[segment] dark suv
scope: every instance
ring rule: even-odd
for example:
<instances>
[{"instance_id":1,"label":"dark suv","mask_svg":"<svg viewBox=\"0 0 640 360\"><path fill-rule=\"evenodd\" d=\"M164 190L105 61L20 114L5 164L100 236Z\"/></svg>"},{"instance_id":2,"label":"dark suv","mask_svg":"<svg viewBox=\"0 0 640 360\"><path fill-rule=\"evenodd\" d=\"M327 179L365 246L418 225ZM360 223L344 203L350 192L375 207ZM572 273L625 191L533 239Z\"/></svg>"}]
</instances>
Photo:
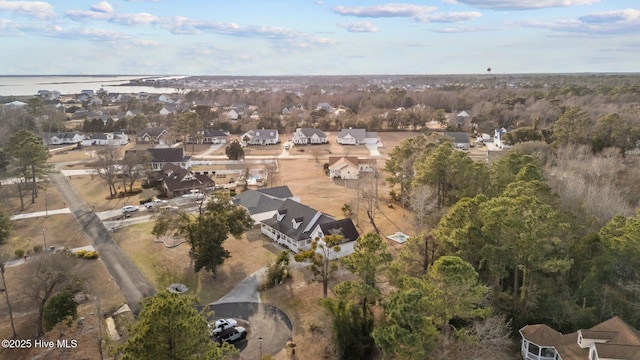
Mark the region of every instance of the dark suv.
<instances>
[{"instance_id":1,"label":"dark suv","mask_svg":"<svg viewBox=\"0 0 640 360\"><path fill-rule=\"evenodd\" d=\"M247 337L247 332L245 328L239 326L223 330L215 336L220 343L225 342L232 343L243 339Z\"/></svg>"}]
</instances>

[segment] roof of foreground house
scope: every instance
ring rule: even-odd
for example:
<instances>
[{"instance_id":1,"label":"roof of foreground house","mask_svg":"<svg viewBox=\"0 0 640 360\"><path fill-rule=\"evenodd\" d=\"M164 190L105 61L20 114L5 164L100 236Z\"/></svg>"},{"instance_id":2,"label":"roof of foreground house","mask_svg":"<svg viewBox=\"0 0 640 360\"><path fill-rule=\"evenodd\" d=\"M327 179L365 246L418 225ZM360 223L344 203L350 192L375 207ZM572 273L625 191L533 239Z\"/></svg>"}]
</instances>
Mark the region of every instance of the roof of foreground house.
<instances>
[{"instance_id":1,"label":"roof of foreground house","mask_svg":"<svg viewBox=\"0 0 640 360\"><path fill-rule=\"evenodd\" d=\"M272 218L264 220L263 223L275 229L293 239L297 241L309 239L316 226L321 224L335 221L334 218L308 206L287 198L277 210L275 215ZM294 225L294 223L299 223L297 229ZM281 220L278 220L278 216L283 216Z\"/></svg>"},{"instance_id":2,"label":"roof of foreground house","mask_svg":"<svg viewBox=\"0 0 640 360\"><path fill-rule=\"evenodd\" d=\"M523 338L537 345L547 347L554 347L563 360L589 360L589 350L592 346L600 359L640 360L640 333L618 317L615 316L589 329L581 329L576 332L564 335L545 325L528 325L519 330ZM578 342L582 340L582 347Z\"/></svg>"}]
</instances>

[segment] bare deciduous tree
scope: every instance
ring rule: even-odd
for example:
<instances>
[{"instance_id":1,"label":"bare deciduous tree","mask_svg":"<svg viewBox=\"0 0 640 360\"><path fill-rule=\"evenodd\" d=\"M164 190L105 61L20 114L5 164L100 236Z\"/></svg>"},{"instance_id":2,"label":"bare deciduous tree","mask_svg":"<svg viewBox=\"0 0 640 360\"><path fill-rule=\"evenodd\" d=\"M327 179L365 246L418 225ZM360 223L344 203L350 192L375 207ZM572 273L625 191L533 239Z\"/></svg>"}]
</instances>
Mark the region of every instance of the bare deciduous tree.
<instances>
[{"instance_id":1,"label":"bare deciduous tree","mask_svg":"<svg viewBox=\"0 0 640 360\"><path fill-rule=\"evenodd\" d=\"M97 158L94 164L99 176L106 181L112 198L117 195L117 192L115 184L118 172L118 165L119 150L117 146L108 145L100 148L96 153Z\"/></svg>"},{"instance_id":2,"label":"bare deciduous tree","mask_svg":"<svg viewBox=\"0 0 640 360\"><path fill-rule=\"evenodd\" d=\"M31 264L28 263L22 266L24 270L20 276L22 283L22 292L29 298L36 302L38 310L38 318L36 323L37 331L37 336L43 335L43 318L45 305L50 298L68 287L78 287L80 284L80 278L77 270L78 262L77 258L68 252L57 252L59 253L45 254L32 258Z\"/></svg>"},{"instance_id":3,"label":"bare deciduous tree","mask_svg":"<svg viewBox=\"0 0 640 360\"><path fill-rule=\"evenodd\" d=\"M7 262L10 258L6 253L0 253L0 272L2 279L2 286L3 284L2 292L4 292L5 297L9 313L9 315L12 331L12 339L17 337L13 316L12 307L10 301L8 289L6 285L5 276L5 267Z\"/></svg>"}]
</instances>

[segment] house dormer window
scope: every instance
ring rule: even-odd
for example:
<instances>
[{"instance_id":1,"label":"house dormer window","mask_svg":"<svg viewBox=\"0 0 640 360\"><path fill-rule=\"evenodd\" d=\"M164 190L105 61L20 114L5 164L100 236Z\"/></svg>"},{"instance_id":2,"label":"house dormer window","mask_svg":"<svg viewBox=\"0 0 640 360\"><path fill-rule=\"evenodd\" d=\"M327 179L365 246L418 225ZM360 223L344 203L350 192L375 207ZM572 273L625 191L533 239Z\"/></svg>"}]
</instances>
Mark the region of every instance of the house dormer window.
<instances>
[{"instance_id":1,"label":"house dormer window","mask_svg":"<svg viewBox=\"0 0 640 360\"><path fill-rule=\"evenodd\" d=\"M276 217L278 221L282 221L282 220L287 213L287 210L285 209L281 210L278 210L276 213Z\"/></svg>"},{"instance_id":2,"label":"house dormer window","mask_svg":"<svg viewBox=\"0 0 640 360\"><path fill-rule=\"evenodd\" d=\"M299 229L298 228L303 221L303 217L299 217L292 219L293 228L295 229Z\"/></svg>"}]
</instances>

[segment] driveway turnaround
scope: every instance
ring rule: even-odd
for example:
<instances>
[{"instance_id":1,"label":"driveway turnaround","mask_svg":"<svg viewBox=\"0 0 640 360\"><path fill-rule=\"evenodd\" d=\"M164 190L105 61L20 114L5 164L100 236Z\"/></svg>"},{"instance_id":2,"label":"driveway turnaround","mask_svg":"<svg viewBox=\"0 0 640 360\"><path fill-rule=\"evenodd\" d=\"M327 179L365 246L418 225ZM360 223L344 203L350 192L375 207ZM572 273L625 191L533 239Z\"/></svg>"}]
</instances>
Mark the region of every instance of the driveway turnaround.
<instances>
[{"instance_id":1,"label":"driveway turnaround","mask_svg":"<svg viewBox=\"0 0 640 360\"><path fill-rule=\"evenodd\" d=\"M241 351L241 358L249 360L260 359L260 351L263 356L268 354L274 355L281 351L292 337L292 325L287 315L281 310L271 305L251 302L236 302L232 303L211 303L208 308L215 312L215 319L226 318L233 318L237 320L239 325L245 327L248 332L247 338L235 344L237 348Z\"/></svg>"}]
</instances>

